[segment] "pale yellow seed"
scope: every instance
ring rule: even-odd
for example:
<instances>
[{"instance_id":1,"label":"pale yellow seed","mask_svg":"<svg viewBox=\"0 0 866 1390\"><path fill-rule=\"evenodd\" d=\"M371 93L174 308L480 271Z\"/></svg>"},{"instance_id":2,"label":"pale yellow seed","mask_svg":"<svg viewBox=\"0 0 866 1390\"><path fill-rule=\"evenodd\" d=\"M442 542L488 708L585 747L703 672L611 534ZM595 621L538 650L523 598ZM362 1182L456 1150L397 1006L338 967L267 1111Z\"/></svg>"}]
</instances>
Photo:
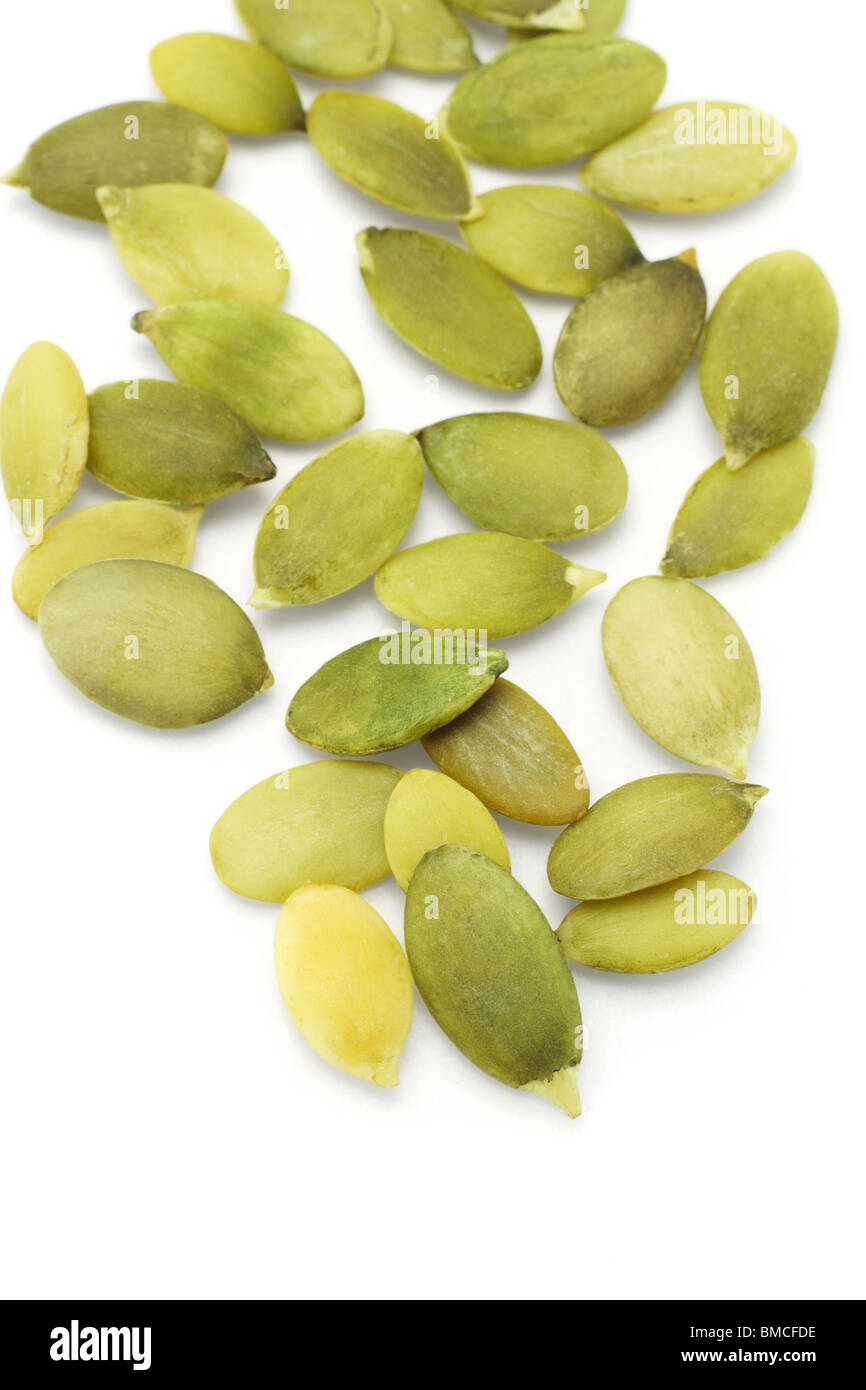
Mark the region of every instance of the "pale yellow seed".
<instances>
[{"instance_id":1,"label":"pale yellow seed","mask_svg":"<svg viewBox=\"0 0 866 1390\"><path fill-rule=\"evenodd\" d=\"M42 536L42 527L68 504L78 487L87 459L89 427L88 403L81 377L70 356L51 342L37 342L26 349L16 362L6 384L0 404L0 463L7 498L29 543L38 544Z\"/></svg>"},{"instance_id":2,"label":"pale yellow seed","mask_svg":"<svg viewBox=\"0 0 866 1390\"><path fill-rule=\"evenodd\" d=\"M443 773L416 768L406 774L395 787L387 806L384 827L386 851L390 868L401 888L406 891L415 869L428 850L444 844L455 844L479 851L506 869L510 869L510 858L507 846L494 818L474 794Z\"/></svg>"}]
</instances>

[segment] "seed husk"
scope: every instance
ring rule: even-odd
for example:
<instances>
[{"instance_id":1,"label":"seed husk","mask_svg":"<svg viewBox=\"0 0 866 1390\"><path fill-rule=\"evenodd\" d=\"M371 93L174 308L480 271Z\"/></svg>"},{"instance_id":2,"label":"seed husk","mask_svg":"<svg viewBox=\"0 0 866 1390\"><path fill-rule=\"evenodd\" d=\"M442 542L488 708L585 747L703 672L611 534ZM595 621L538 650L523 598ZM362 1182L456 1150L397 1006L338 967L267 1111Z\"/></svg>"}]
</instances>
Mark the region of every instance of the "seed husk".
<instances>
[{"instance_id":1,"label":"seed husk","mask_svg":"<svg viewBox=\"0 0 866 1390\"><path fill-rule=\"evenodd\" d=\"M417 435L428 466L444 491L466 515L483 528L539 541L573 540L607 526L621 513L627 498L628 478L619 455L603 437L582 424L512 412L489 412L454 417L422 429Z\"/></svg>"},{"instance_id":2,"label":"seed husk","mask_svg":"<svg viewBox=\"0 0 866 1390\"><path fill-rule=\"evenodd\" d=\"M807 504L812 484L815 450L807 439L800 437L754 456L746 469L729 470L724 457L702 473L685 497L671 529L660 569L663 574L694 578L709 576L748 565L763 558L798 524Z\"/></svg>"},{"instance_id":3,"label":"seed husk","mask_svg":"<svg viewBox=\"0 0 866 1390\"><path fill-rule=\"evenodd\" d=\"M365 411L362 387L352 364L330 338L308 323L269 306L220 300L191 302L136 314L132 327L147 336L180 382L218 396L246 419L259 434L287 441L315 440L342 432L360 419Z\"/></svg>"},{"instance_id":4,"label":"seed husk","mask_svg":"<svg viewBox=\"0 0 866 1390\"><path fill-rule=\"evenodd\" d=\"M3 182L27 189L34 200L58 212L88 220L104 220L96 194L98 188L110 185L125 187L164 183L188 183L212 186L220 175L228 150L225 134L197 112L163 102L138 101L113 105L80 115L48 131L31 145L22 162Z\"/></svg>"},{"instance_id":5,"label":"seed husk","mask_svg":"<svg viewBox=\"0 0 866 1390\"><path fill-rule=\"evenodd\" d=\"M332 447L300 471L272 501L259 527L254 553L255 589L249 603L256 608L274 608L315 603L342 593L369 578L396 549L412 524L421 496L424 463L418 443L409 436L388 429L354 435Z\"/></svg>"},{"instance_id":6,"label":"seed husk","mask_svg":"<svg viewBox=\"0 0 866 1390\"><path fill-rule=\"evenodd\" d=\"M477 65L471 34L466 25L445 0L380 0L393 30L393 44L388 60L390 66L427 73L467 72Z\"/></svg>"},{"instance_id":7,"label":"seed husk","mask_svg":"<svg viewBox=\"0 0 866 1390\"><path fill-rule=\"evenodd\" d=\"M310 883L331 883L359 891L381 880L389 871L383 832L385 811L390 796L402 776L400 770L381 763L323 760L281 772L258 783L234 801L218 819L210 836L210 852L217 875L233 892L254 900L283 903L298 887Z\"/></svg>"},{"instance_id":8,"label":"seed husk","mask_svg":"<svg viewBox=\"0 0 866 1390\"><path fill-rule=\"evenodd\" d=\"M385 67L393 42L393 31L379 0L291 0L290 4L277 8L273 0L236 0L237 9L247 30L278 58L291 67L319 77L344 78L364 77Z\"/></svg>"},{"instance_id":9,"label":"seed husk","mask_svg":"<svg viewBox=\"0 0 866 1390\"><path fill-rule=\"evenodd\" d=\"M91 426L87 469L105 485L130 496L186 505L214 500L247 486L273 478L277 470L248 423L218 397L186 385L155 379L143 379L132 382L118 382L99 387L89 398Z\"/></svg>"},{"instance_id":10,"label":"seed husk","mask_svg":"<svg viewBox=\"0 0 866 1390\"><path fill-rule=\"evenodd\" d=\"M178 729L211 722L274 684L258 635L242 609L212 581L188 569L144 559L108 559L70 572L49 590L39 608L39 627L46 649L61 673L84 695L110 712L151 727Z\"/></svg>"},{"instance_id":11,"label":"seed husk","mask_svg":"<svg viewBox=\"0 0 866 1390\"><path fill-rule=\"evenodd\" d=\"M223 130L240 135L261 136L304 129L304 111L293 76L277 58L261 45L218 33L197 32L180 35L157 44L150 52L150 68L157 86L168 101L198 112Z\"/></svg>"},{"instance_id":12,"label":"seed husk","mask_svg":"<svg viewBox=\"0 0 866 1390\"><path fill-rule=\"evenodd\" d=\"M707 212L737 204L757 195L788 168L797 154L793 134L763 112L725 102L691 102L656 110L641 124L594 154L581 168L581 177L586 187L599 196L636 209L675 214ZM706 138L696 138L710 108L722 131L746 121L747 139L709 143ZM772 121L779 148L773 150L766 141L751 139L751 132Z\"/></svg>"},{"instance_id":13,"label":"seed husk","mask_svg":"<svg viewBox=\"0 0 866 1390\"><path fill-rule=\"evenodd\" d=\"M611 900L580 903L568 913L557 933L566 955L576 963L595 969L624 973L657 973L682 968L707 958L734 940L751 920L756 906L755 894L741 880L722 872L704 869L664 884Z\"/></svg>"},{"instance_id":14,"label":"seed husk","mask_svg":"<svg viewBox=\"0 0 866 1390\"><path fill-rule=\"evenodd\" d=\"M76 493L87 458L89 428L88 401L80 375L72 359L59 347L49 342L37 342L25 349L12 368L0 401L0 464L5 492L29 544L40 542L42 525L62 510Z\"/></svg>"},{"instance_id":15,"label":"seed husk","mask_svg":"<svg viewBox=\"0 0 866 1390\"><path fill-rule=\"evenodd\" d=\"M301 686L291 702L286 719L287 728L298 739L331 753L360 756L383 752L409 743L459 716L483 695L509 664L505 652L480 646L462 634L404 633L373 638L349 649L328 661Z\"/></svg>"},{"instance_id":16,"label":"seed husk","mask_svg":"<svg viewBox=\"0 0 866 1390\"><path fill-rule=\"evenodd\" d=\"M277 307L284 300L290 279L286 257L272 233L247 209L209 188L174 183L127 189L115 187L99 188L97 196L107 222L116 254L136 284L158 305L169 305L188 300L241 299Z\"/></svg>"},{"instance_id":17,"label":"seed husk","mask_svg":"<svg viewBox=\"0 0 866 1390\"><path fill-rule=\"evenodd\" d=\"M553 717L525 691L502 677L465 714L422 739L425 751L443 772L473 792L490 809L525 823L561 825L579 820L586 812L589 802L588 782L578 754Z\"/></svg>"},{"instance_id":18,"label":"seed husk","mask_svg":"<svg viewBox=\"0 0 866 1390\"><path fill-rule=\"evenodd\" d=\"M417 769L407 773L394 788L385 813L384 831L386 851L390 868L401 888L406 892L415 869L429 850L444 844L465 846L485 855L506 869L510 869L510 856L499 827L481 801L470 791L441 772Z\"/></svg>"},{"instance_id":19,"label":"seed husk","mask_svg":"<svg viewBox=\"0 0 866 1390\"><path fill-rule=\"evenodd\" d=\"M580 1058L580 1010L573 979L555 936L537 904L505 868L469 848L446 844L427 853L414 873L407 894L405 921L406 946L413 977L432 1016L450 1039L476 1066L504 1084L544 1096L573 1117L581 1113L576 1074Z\"/></svg>"},{"instance_id":20,"label":"seed husk","mask_svg":"<svg viewBox=\"0 0 866 1390\"><path fill-rule=\"evenodd\" d=\"M571 161L614 140L646 118L665 84L665 62L647 47L617 38L587 38L577 34L561 33L509 48L459 81L444 109L443 118L447 131L468 158L484 163L513 167L535 167Z\"/></svg>"},{"instance_id":21,"label":"seed husk","mask_svg":"<svg viewBox=\"0 0 866 1390\"><path fill-rule=\"evenodd\" d=\"M375 578L376 593L385 607L405 620L429 628L486 630L489 637L499 638L525 631L553 617L607 577L603 573L572 564L568 559L538 543L495 532L471 532L441 538L401 551L384 564Z\"/></svg>"},{"instance_id":22,"label":"seed husk","mask_svg":"<svg viewBox=\"0 0 866 1390\"><path fill-rule=\"evenodd\" d=\"M386 324L414 349L442 367L472 382L505 390L516 390L532 384L541 368L542 352L537 332L518 297L500 276L478 257L441 238L416 231L368 228L356 237L361 274L374 307Z\"/></svg>"},{"instance_id":23,"label":"seed husk","mask_svg":"<svg viewBox=\"0 0 866 1390\"><path fill-rule=\"evenodd\" d=\"M665 261L636 265L605 281L574 307L565 323L554 354L554 378L560 398L574 416L595 427L614 427L634 422L657 407L679 381L697 347L706 314L706 290L692 251Z\"/></svg>"},{"instance_id":24,"label":"seed husk","mask_svg":"<svg viewBox=\"0 0 866 1390\"><path fill-rule=\"evenodd\" d=\"M578 823L567 827L556 840L548 859L548 875L552 888L567 897L595 900L615 898L662 884L696 871L728 847L748 825L756 803L768 789L754 784L738 785L715 775L686 773L646 777L620 787L599 800Z\"/></svg>"},{"instance_id":25,"label":"seed husk","mask_svg":"<svg viewBox=\"0 0 866 1390\"><path fill-rule=\"evenodd\" d=\"M398 1061L411 1024L413 1004L412 982L407 960L401 946L380 915L362 898L343 886L316 884L298 888L284 905L278 919L275 941L275 964L280 991L287 1010L308 1043L329 1063L350 1075L387 1087L398 1085Z\"/></svg>"},{"instance_id":26,"label":"seed husk","mask_svg":"<svg viewBox=\"0 0 866 1390\"><path fill-rule=\"evenodd\" d=\"M552 185L523 184L505 187L482 194L477 201L482 215L461 223L461 231L470 248L504 277L537 292L581 297L621 271L644 260L628 228L616 212L598 200L572 190Z\"/></svg>"},{"instance_id":27,"label":"seed husk","mask_svg":"<svg viewBox=\"0 0 866 1390\"><path fill-rule=\"evenodd\" d=\"M203 506L175 508L156 501L108 501L78 510L48 527L41 543L24 553L13 574L12 589L15 602L31 618L36 619L43 599L49 590L68 573L101 560L125 558L149 559L185 567L191 562Z\"/></svg>"},{"instance_id":28,"label":"seed husk","mask_svg":"<svg viewBox=\"0 0 866 1390\"><path fill-rule=\"evenodd\" d=\"M583 10L578 0L454 0L458 7L476 18L488 23L520 28L548 28L552 30L583 31L586 23Z\"/></svg>"},{"instance_id":29,"label":"seed husk","mask_svg":"<svg viewBox=\"0 0 866 1390\"><path fill-rule=\"evenodd\" d=\"M587 36L610 36L616 31L623 15L627 0L588 0L581 12L583 19L583 27L578 30ZM528 29L506 28L506 44L512 44L533 39L542 35L555 33L556 29Z\"/></svg>"},{"instance_id":30,"label":"seed husk","mask_svg":"<svg viewBox=\"0 0 866 1390\"><path fill-rule=\"evenodd\" d=\"M700 384L706 407L722 438L729 468L739 469L756 454L791 440L804 430L819 407L833 359L838 331L838 311L833 291L819 267L809 257L797 252L780 252L759 259L746 266L724 290L710 316L702 342L699 361Z\"/></svg>"},{"instance_id":31,"label":"seed husk","mask_svg":"<svg viewBox=\"0 0 866 1390\"><path fill-rule=\"evenodd\" d=\"M698 586L685 578L649 576L631 581L612 600L604 616L602 631L605 660L613 683L631 716L656 743L675 755L704 767L715 767L741 781L747 777L747 754L757 731L760 709L760 693L754 659L744 635L727 610Z\"/></svg>"}]
</instances>

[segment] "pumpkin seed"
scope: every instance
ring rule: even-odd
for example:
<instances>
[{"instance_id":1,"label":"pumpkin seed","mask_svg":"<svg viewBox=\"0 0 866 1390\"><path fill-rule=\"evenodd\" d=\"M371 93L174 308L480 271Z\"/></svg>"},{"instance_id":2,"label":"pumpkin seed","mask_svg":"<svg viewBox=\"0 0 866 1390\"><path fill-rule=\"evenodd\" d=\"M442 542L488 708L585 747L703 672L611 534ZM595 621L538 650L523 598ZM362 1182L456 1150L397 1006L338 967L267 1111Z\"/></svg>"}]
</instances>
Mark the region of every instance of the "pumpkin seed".
<instances>
[{"instance_id":1,"label":"pumpkin seed","mask_svg":"<svg viewBox=\"0 0 866 1390\"><path fill-rule=\"evenodd\" d=\"M217 875L235 893L255 900L282 903L299 887L308 883L334 883L357 891L374 884L389 872L382 827L389 796L401 778L401 771L381 763L325 760L297 767L262 780L234 801L218 819L210 836L210 852Z\"/></svg>"},{"instance_id":2,"label":"pumpkin seed","mask_svg":"<svg viewBox=\"0 0 866 1390\"><path fill-rule=\"evenodd\" d=\"M248 31L290 67L321 77L344 78L362 77L380 70L387 62L393 40L391 26L379 0L292 0L277 5L274 0L236 0L237 9Z\"/></svg>"},{"instance_id":3,"label":"pumpkin seed","mask_svg":"<svg viewBox=\"0 0 866 1390\"><path fill-rule=\"evenodd\" d=\"M679 381L697 347L706 314L706 290L692 251L678 258L633 266L603 283L574 307L565 323L554 354L554 378L560 398L574 416L593 426L610 427L632 423L657 407Z\"/></svg>"},{"instance_id":4,"label":"pumpkin seed","mask_svg":"<svg viewBox=\"0 0 866 1390\"><path fill-rule=\"evenodd\" d=\"M505 1084L544 1096L573 1117L580 1113L576 1073L581 1054L581 1018L575 985L555 936L535 902L505 868L469 848L446 844L427 853L414 873L406 896L405 939L412 973L428 1009L448 1037L477 1067Z\"/></svg>"},{"instance_id":5,"label":"pumpkin seed","mask_svg":"<svg viewBox=\"0 0 866 1390\"><path fill-rule=\"evenodd\" d=\"M477 65L470 32L465 24L444 0L380 0L393 30L393 45L388 61L390 66L428 73L467 72Z\"/></svg>"},{"instance_id":6,"label":"pumpkin seed","mask_svg":"<svg viewBox=\"0 0 866 1390\"><path fill-rule=\"evenodd\" d=\"M748 468L730 471L724 457L701 474L686 496L673 523L660 569L663 573L693 578L708 576L745 566L762 558L798 524L808 501L812 483L815 449L807 439L801 437L752 457Z\"/></svg>"},{"instance_id":7,"label":"pumpkin seed","mask_svg":"<svg viewBox=\"0 0 866 1390\"><path fill-rule=\"evenodd\" d=\"M556 932L567 956L579 964L595 969L624 973L655 973L679 969L707 958L735 939L753 917L756 903L754 893L740 880L725 873L705 869L644 891L605 901L585 902L572 909Z\"/></svg>"},{"instance_id":8,"label":"pumpkin seed","mask_svg":"<svg viewBox=\"0 0 866 1390\"><path fill-rule=\"evenodd\" d=\"M269 230L245 208L211 189L179 184L161 184L138 189L100 188L96 194L108 224L115 252L136 284L160 306L195 299L241 299L275 306L283 303L290 277L284 253Z\"/></svg>"},{"instance_id":9,"label":"pumpkin seed","mask_svg":"<svg viewBox=\"0 0 866 1390\"><path fill-rule=\"evenodd\" d=\"M580 31L585 28L585 20L580 0L455 0L459 8L485 22L518 27L534 27Z\"/></svg>"},{"instance_id":10,"label":"pumpkin seed","mask_svg":"<svg viewBox=\"0 0 866 1390\"><path fill-rule=\"evenodd\" d=\"M799 252L781 252L758 259L744 268L724 290L707 323L699 360L700 381L706 407L722 438L729 468L739 469L756 454L793 439L804 430L819 407L833 359L838 331L838 311L833 291L817 264Z\"/></svg>"},{"instance_id":11,"label":"pumpkin seed","mask_svg":"<svg viewBox=\"0 0 866 1390\"><path fill-rule=\"evenodd\" d=\"M716 767L741 781L747 776L747 754L757 732L761 696L753 657L744 635L730 614L710 595L687 579L651 576L630 581L613 599L605 613L602 630L604 655L612 681L630 714L644 731L667 751L701 766Z\"/></svg>"},{"instance_id":12,"label":"pumpkin seed","mask_svg":"<svg viewBox=\"0 0 866 1390\"><path fill-rule=\"evenodd\" d=\"M446 369L475 383L505 390L521 389L535 380L541 367L542 351L536 330L515 292L479 258L441 238L416 231L368 228L356 237L361 273L374 307L388 326L414 349Z\"/></svg>"},{"instance_id":13,"label":"pumpkin seed","mask_svg":"<svg viewBox=\"0 0 866 1390\"><path fill-rule=\"evenodd\" d=\"M417 769L407 773L394 788L386 809L384 827L386 853L393 876L405 892L416 868L428 850L444 844L461 845L478 851L505 868L510 869L510 856L500 830L490 813L473 793L441 772Z\"/></svg>"},{"instance_id":14,"label":"pumpkin seed","mask_svg":"<svg viewBox=\"0 0 866 1390\"><path fill-rule=\"evenodd\" d=\"M757 195L788 168L797 154L794 136L775 119L755 109L725 102L684 102L653 112L646 121L597 152L582 166L581 177L586 187L599 196L633 208L664 213L702 213L734 205Z\"/></svg>"},{"instance_id":15,"label":"pumpkin seed","mask_svg":"<svg viewBox=\"0 0 866 1390\"><path fill-rule=\"evenodd\" d=\"M581 8L584 24L580 32L588 36L610 36L615 32L621 20L626 4L626 0L583 0ZM530 40L545 34L555 33L556 29L524 29L508 28L506 32L506 45Z\"/></svg>"},{"instance_id":16,"label":"pumpkin seed","mask_svg":"<svg viewBox=\"0 0 866 1390\"><path fill-rule=\"evenodd\" d=\"M283 907L276 927L275 962L279 988L286 1008L307 1042L328 1062L344 1072L382 1086L398 1085L398 1060L410 1028L413 1005L412 982L406 957L399 943L379 914L359 896L343 886L318 884L297 888Z\"/></svg>"},{"instance_id":17,"label":"pumpkin seed","mask_svg":"<svg viewBox=\"0 0 866 1390\"><path fill-rule=\"evenodd\" d=\"M723 778L706 774L684 773L646 777L619 787L593 805L581 821L564 829L554 844L547 864L551 887L568 897L594 900L618 897L674 880L697 870L728 847L748 825L756 803L768 790L755 784L737 785Z\"/></svg>"},{"instance_id":18,"label":"pumpkin seed","mask_svg":"<svg viewBox=\"0 0 866 1390\"><path fill-rule=\"evenodd\" d=\"M141 380L104 385L90 395L91 432L87 463L89 471L107 486L130 496L183 504L207 502L275 476L275 467L246 421L217 397L189 386L161 380Z\"/></svg>"},{"instance_id":19,"label":"pumpkin seed","mask_svg":"<svg viewBox=\"0 0 866 1390\"><path fill-rule=\"evenodd\" d=\"M621 513L627 498L628 478L619 455L603 437L581 424L510 412L490 412L460 416L426 427L417 435L428 466L441 487L462 511L481 527L525 538L546 541L573 540L609 525Z\"/></svg>"},{"instance_id":20,"label":"pumpkin seed","mask_svg":"<svg viewBox=\"0 0 866 1390\"><path fill-rule=\"evenodd\" d=\"M385 563L375 578L376 593L385 607L402 618L423 627L484 630L490 637L500 638L524 631L549 619L607 578L603 573L574 565L565 557L533 541L494 532L472 532L440 538L400 552Z\"/></svg>"},{"instance_id":21,"label":"pumpkin seed","mask_svg":"<svg viewBox=\"0 0 866 1390\"><path fill-rule=\"evenodd\" d=\"M290 705L285 722L296 738L329 752L352 755L378 753L405 745L454 719L480 698L509 664L504 652L480 646L463 633L404 632L373 638L351 648L328 661L299 688Z\"/></svg>"},{"instance_id":22,"label":"pumpkin seed","mask_svg":"<svg viewBox=\"0 0 866 1390\"><path fill-rule=\"evenodd\" d=\"M28 190L34 200L56 211L87 220L104 219L96 194L98 188L109 185L125 187L164 183L214 184L220 175L228 150L227 138L215 125L196 112L162 102L136 102L115 104L73 118L45 133L30 146L21 164L2 181Z\"/></svg>"},{"instance_id":23,"label":"pumpkin seed","mask_svg":"<svg viewBox=\"0 0 866 1390\"><path fill-rule=\"evenodd\" d=\"M148 726L178 729L206 723L223 715L274 684L258 635L241 608L211 580L183 568L146 559L107 559L69 573L49 590L39 608L39 628L47 651L63 675L83 694L112 713Z\"/></svg>"},{"instance_id":24,"label":"pumpkin seed","mask_svg":"<svg viewBox=\"0 0 866 1390\"><path fill-rule=\"evenodd\" d=\"M77 491L87 456L89 425L87 396L79 373L71 358L59 347L49 342L36 342L26 349L14 364L0 400L0 465L7 498L29 544L41 541L42 526L65 507Z\"/></svg>"},{"instance_id":25,"label":"pumpkin seed","mask_svg":"<svg viewBox=\"0 0 866 1390\"><path fill-rule=\"evenodd\" d=\"M446 774L473 792L491 810L531 824L559 825L581 819L589 804L588 782L578 754L552 716L526 692L501 676L486 694L460 717L423 738L423 746L430 757Z\"/></svg>"},{"instance_id":26,"label":"pumpkin seed","mask_svg":"<svg viewBox=\"0 0 866 1390\"><path fill-rule=\"evenodd\" d=\"M155 82L167 100L197 112L225 131L242 135L257 136L304 129L304 113L297 87L291 74L281 62L260 45L217 33L187 33L161 42L150 51L150 66Z\"/></svg>"},{"instance_id":27,"label":"pumpkin seed","mask_svg":"<svg viewBox=\"0 0 866 1390\"><path fill-rule=\"evenodd\" d=\"M235 301L214 300L185 303L135 315L132 327L147 336L180 382L215 394L243 416L258 433L287 441L315 440L341 432L361 419L365 409L362 387L353 366L331 339L310 324L268 306Z\"/></svg>"}]
</instances>

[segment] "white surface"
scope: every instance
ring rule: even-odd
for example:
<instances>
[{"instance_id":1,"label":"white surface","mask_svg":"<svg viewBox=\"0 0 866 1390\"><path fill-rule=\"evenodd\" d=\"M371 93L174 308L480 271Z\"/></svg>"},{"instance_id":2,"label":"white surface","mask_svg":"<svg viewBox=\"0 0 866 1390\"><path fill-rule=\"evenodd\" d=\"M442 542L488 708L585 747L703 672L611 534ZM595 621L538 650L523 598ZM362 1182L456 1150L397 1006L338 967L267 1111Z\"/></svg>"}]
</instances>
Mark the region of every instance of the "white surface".
<instances>
[{"instance_id":1,"label":"white surface","mask_svg":"<svg viewBox=\"0 0 866 1390\"><path fill-rule=\"evenodd\" d=\"M860 1246L863 940L861 819L863 428L844 403L863 404L862 216L850 197L860 172L863 17L852 4L735 0L717 8L685 0L631 0L623 33L658 48L670 64L664 103L701 97L757 103L786 121L800 138L799 162L771 191L743 207L701 219L628 216L645 254L661 258L695 244L712 302L741 265L770 251L795 247L818 258L842 301L842 338L829 393L809 433L819 449L814 494L801 528L762 564L706 582L750 637L762 679L764 710L749 775L771 787L747 832L718 863L754 885L760 919L716 959L669 976L630 979L578 972L587 1036L580 1121L477 1073L438 1031L419 1001L396 1092L379 1092L320 1063L283 1013L270 950L277 909L233 897L213 875L206 845L211 824L233 798L262 777L315 755L286 734L282 717L293 690L332 653L394 624L367 584L342 600L255 617L277 680L272 691L220 722L182 735L145 730L112 717L80 697L51 666L34 626L8 601L0 605L5 826L0 1022L3 1061L3 1294L7 1296L497 1299L862 1296ZM525 296L545 343L546 367L534 388L515 397L475 388L432 368L378 321L358 277L352 235L366 225L414 225L339 183L302 136L271 141L235 141L220 189L257 212L287 247L293 276L286 307L330 333L358 366L367 394L366 427L412 428L465 410L509 408L561 416L549 360L568 301ZM582 754L595 798L628 779L685 767L646 739L619 704L604 672L598 632L604 606L624 581L654 571L683 492L720 451L691 370L670 401L640 425L611 435L630 471L631 501L618 524L567 549L610 580L542 629L507 642L513 676L553 711ZM29 141L59 120L107 102L153 96L146 55L158 39L199 28L242 33L228 0L152 0L146 5L46 0L5 8L0 31L0 166L12 167ZM55 216L15 190L2 188L0 376L30 341L49 337L73 354L88 385L168 371L127 321L146 302L114 258L104 227ZM249 596L254 532L270 496L323 446L274 448L279 480L208 508L194 563L242 602ZM547 887L544 861L555 832L502 821L518 875L557 924L568 905ZM453 81L390 72L356 85L432 114ZM430 478L410 542L469 527ZM503 173L475 166L478 191L509 181L574 182L574 169ZM399 934L403 896L391 880L367 895ZM8 574L21 546L5 526L0 541ZM390 757L398 766L429 765L418 745ZM75 506L110 496L87 476ZM499 33L477 26L480 53L492 55ZM299 79L307 102L323 84Z\"/></svg>"}]
</instances>

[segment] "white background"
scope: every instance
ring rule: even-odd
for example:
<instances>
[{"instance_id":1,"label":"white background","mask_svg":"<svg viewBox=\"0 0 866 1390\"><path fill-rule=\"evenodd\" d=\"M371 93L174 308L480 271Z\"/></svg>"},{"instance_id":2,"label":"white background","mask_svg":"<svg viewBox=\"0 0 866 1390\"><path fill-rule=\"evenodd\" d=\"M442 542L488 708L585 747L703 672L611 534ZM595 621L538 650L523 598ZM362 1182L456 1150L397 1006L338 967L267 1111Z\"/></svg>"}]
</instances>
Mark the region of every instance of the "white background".
<instances>
[{"instance_id":1,"label":"white background","mask_svg":"<svg viewBox=\"0 0 866 1390\"><path fill-rule=\"evenodd\" d=\"M785 120L801 142L798 162L769 193L736 210L695 219L626 214L646 255L660 259L695 244L712 301L745 262L790 247L819 260L840 296L843 332L831 385L809 433L819 450L814 493L801 528L761 564L706 582L747 632L761 673L764 709L749 776L771 787L748 830L718 862L758 891L760 919L716 959L668 976L625 978L578 971L587 1037L579 1121L479 1074L434 1026L419 1000L396 1091L378 1091L321 1063L283 1012L270 957L277 908L236 898L215 879L206 846L212 821L250 784L317 755L289 737L282 722L291 693L327 657L394 624L368 585L321 606L255 615L277 686L230 717L187 734L152 731L116 719L80 697L52 667L32 623L8 601L2 605L3 928L1 974L3 1293L8 1296L494 1299L853 1297L861 1295L863 903L862 804L863 344L862 99L863 19L856 5L805 0L631 0L621 33L658 49L670 66L663 104L702 97L758 104ZM413 223L340 184L301 135L268 141L235 141L219 188L255 211L285 244L293 274L286 307L330 333L355 362L368 394L364 427L410 429L465 410L513 408L562 417L549 364L568 301L527 295L547 356L539 382L518 397L482 390L435 371L378 322L358 275L352 236L364 226ZM611 434L631 476L630 504L615 526L565 549L610 579L541 630L508 641L512 676L553 711L583 756L594 798L635 777L684 768L641 734L612 693L600 653L603 606L630 577L654 572L683 492L720 451L691 370L669 401L640 425ZM146 54L159 39L200 28L243 33L228 0L79 0L4 7L0 40L0 167L12 167L30 140L65 117L111 102L154 96ZM51 214L14 189L0 188L0 376L29 342L48 337L72 353L88 385L168 371L127 322L146 301L115 260L105 228ZM193 564L243 603L250 593L253 536L270 496L324 446L274 447L279 479L208 507ZM516 873L557 924L569 905L547 886L544 862L555 832L503 821ZM431 115L453 81L390 71L357 85ZM470 527L429 478L410 543ZM475 166L478 192L508 181L576 182L574 168L504 173ZM403 896L391 880L367 894L399 934ZM112 496L86 475L74 507ZM430 765L419 745L388 756L398 766ZM0 540L8 574L22 547L5 525ZM492 57L500 31L477 25L479 53ZM307 103L324 84L298 79Z\"/></svg>"}]
</instances>

